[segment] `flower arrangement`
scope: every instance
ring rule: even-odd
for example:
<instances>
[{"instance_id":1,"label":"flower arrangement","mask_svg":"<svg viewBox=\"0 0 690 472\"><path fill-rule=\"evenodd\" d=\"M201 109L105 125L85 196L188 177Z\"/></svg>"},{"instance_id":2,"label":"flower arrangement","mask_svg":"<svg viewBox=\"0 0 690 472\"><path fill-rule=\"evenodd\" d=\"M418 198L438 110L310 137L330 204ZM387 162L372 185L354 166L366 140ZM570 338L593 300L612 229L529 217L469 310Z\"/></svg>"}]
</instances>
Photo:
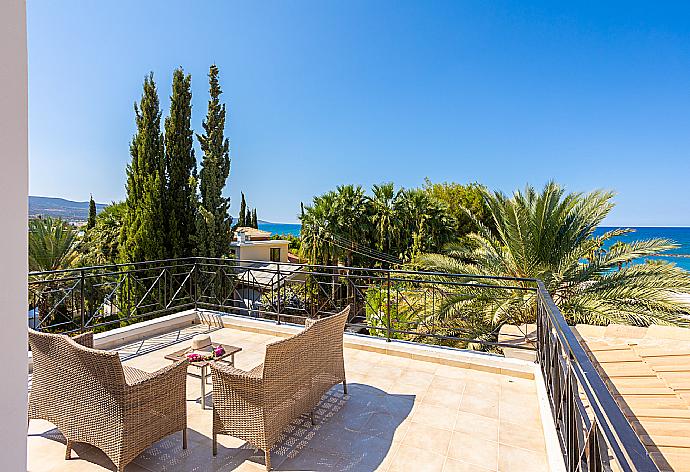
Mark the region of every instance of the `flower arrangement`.
<instances>
[{"instance_id":1,"label":"flower arrangement","mask_svg":"<svg viewBox=\"0 0 690 472\"><path fill-rule=\"evenodd\" d=\"M217 358L221 357L225 354L225 350L220 344L212 349L212 353L204 355L194 352L186 354L186 359L190 362L197 362L213 360Z\"/></svg>"}]
</instances>

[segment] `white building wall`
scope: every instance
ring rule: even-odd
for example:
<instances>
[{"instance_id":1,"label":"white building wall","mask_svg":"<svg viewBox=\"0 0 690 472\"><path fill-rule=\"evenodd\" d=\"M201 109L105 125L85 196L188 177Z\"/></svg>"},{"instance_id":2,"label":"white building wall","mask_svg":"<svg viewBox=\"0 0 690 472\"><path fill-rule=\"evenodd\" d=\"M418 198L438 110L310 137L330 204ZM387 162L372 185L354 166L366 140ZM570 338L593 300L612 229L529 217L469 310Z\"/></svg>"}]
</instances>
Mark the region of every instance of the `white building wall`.
<instances>
[{"instance_id":1,"label":"white building wall","mask_svg":"<svg viewBox=\"0 0 690 472\"><path fill-rule=\"evenodd\" d=\"M285 241L275 240L271 244L267 244L260 242L257 244L247 243L239 246L240 253L239 254L239 259L247 261L270 261L270 249L278 247L281 249L281 258L280 262L288 262L288 248L289 242Z\"/></svg>"},{"instance_id":2,"label":"white building wall","mask_svg":"<svg viewBox=\"0 0 690 472\"><path fill-rule=\"evenodd\" d=\"M0 201L0 219L3 227L0 233L0 245L3 263L0 272L0 348L2 352L2 380L0 384L0 448L2 455L0 470L9 471L26 471L27 411L27 381L28 375L27 352L27 286L28 156L28 97L26 7L25 0L1 0L0 5L0 144L0 187L2 194Z\"/></svg>"}]
</instances>

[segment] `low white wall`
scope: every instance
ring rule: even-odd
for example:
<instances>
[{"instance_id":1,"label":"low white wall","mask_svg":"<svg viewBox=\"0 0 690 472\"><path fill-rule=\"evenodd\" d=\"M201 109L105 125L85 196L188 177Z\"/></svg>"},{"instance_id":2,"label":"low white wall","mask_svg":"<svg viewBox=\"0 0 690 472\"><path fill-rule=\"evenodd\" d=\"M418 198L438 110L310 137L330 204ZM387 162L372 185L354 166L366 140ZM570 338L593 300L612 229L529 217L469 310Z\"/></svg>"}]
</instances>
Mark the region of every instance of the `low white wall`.
<instances>
[{"instance_id":1,"label":"low white wall","mask_svg":"<svg viewBox=\"0 0 690 472\"><path fill-rule=\"evenodd\" d=\"M365 350L393 356L413 358L419 360L524 378L534 379L537 365L532 362L516 359L507 358L503 356L473 351L394 340L388 342L382 338L346 333L344 337L344 345L348 348ZM286 324L277 325L274 321L229 315L206 310L199 310L199 318L202 323L221 323L225 327L280 336L290 336L300 331L304 327L298 325Z\"/></svg>"},{"instance_id":2,"label":"low white wall","mask_svg":"<svg viewBox=\"0 0 690 472\"><path fill-rule=\"evenodd\" d=\"M142 340L146 338L166 333L193 325L198 323L198 317L195 309L190 309L185 311L165 316L96 334L94 336L94 347L100 349L113 349L119 346Z\"/></svg>"}]
</instances>

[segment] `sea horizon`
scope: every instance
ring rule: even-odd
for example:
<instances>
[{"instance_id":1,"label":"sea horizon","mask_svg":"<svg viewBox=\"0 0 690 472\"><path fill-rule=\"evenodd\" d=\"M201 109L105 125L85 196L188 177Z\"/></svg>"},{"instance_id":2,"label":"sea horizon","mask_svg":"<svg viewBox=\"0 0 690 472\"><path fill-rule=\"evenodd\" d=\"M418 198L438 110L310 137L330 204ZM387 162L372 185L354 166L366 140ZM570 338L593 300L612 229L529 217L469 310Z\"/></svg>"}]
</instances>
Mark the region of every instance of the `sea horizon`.
<instances>
[{"instance_id":1,"label":"sea horizon","mask_svg":"<svg viewBox=\"0 0 690 472\"><path fill-rule=\"evenodd\" d=\"M607 226L599 226L595 232L595 235L600 235L609 230L621 228L628 228L635 231L615 238L615 241L629 242L635 240L644 239L659 238L670 239L679 247L667 252L665 256L655 256L637 260L635 262L642 262L645 260L663 260L669 262L673 262L678 266L690 272L690 227L686 226ZM270 232L275 235L290 235L296 237L300 237L301 224L297 223L287 223L259 222L259 229Z\"/></svg>"}]
</instances>

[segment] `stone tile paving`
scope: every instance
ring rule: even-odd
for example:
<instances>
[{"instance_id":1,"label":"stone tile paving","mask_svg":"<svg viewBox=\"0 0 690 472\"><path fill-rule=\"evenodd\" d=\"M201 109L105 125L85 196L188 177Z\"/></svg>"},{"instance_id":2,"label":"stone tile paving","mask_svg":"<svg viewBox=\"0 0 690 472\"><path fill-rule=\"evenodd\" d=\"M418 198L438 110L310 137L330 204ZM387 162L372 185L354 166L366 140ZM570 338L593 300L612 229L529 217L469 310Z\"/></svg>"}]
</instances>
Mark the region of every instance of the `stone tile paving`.
<instances>
[{"instance_id":1,"label":"stone tile paving","mask_svg":"<svg viewBox=\"0 0 690 472\"><path fill-rule=\"evenodd\" d=\"M334 387L322 400L316 412L316 426L306 418L295 419L272 452L273 469L287 471L437 471L441 472L460 471L548 471L546 451L534 381L347 348L344 355L350 393L344 396L341 385ZM188 403L189 449L182 450L180 433L169 436L148 449L126 468L126 472L227 471L264 471L263 453L235 438L220 435L218 457L211 455L211 393L205 399L208 410L201 410L200 379L188 375L187 391ZM64 461L65 439L51 423L32 419L28 435L28 465L31 472L64 471L96 471L115 470L112 464L99 450L84 444L75 445L72 460ZM165 365L165 354L183 348L188 341L176 342L204 328L194 327L148 340L138 352L136 344L122 348L126 364L152 372ZM224 328L212 332L212 340L243 347L236 357L237 368L249 369L262 362L265 345L280 338L267 335Z\"/></svg>"}]
</instances>

